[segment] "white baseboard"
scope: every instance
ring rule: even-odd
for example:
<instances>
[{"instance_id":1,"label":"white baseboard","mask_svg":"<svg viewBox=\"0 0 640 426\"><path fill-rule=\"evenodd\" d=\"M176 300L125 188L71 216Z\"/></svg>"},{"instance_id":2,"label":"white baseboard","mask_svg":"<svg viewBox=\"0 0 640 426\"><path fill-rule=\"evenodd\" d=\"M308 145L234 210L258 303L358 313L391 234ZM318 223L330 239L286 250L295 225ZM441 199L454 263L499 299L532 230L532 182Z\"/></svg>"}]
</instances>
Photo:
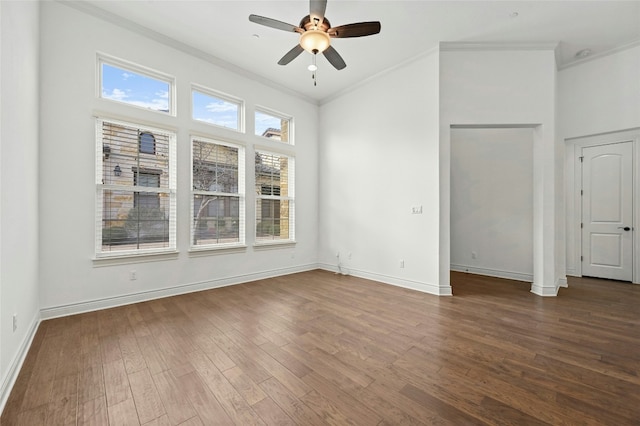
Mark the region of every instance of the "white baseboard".
<instances>
[{"instance_id":1,"label":"white baseboard","mask_svg":"<svg viewBox=\"0 0 640 426\"><path fill-rule=\"evenodd\" d=\"M568 288L568 283L566 277L558 277L555 283L555 287L543 287L532 283L531 292L537 295L547 297L553 297L557 296L560 288Z\"/></svg>"},{"instance_id":2,"label":"white baseboard","mask_svg":"<svg viewBox=\"0 0 640 426\"><path fill-rule=\"evenodd\" d=\"M559 277L556 283L556 287L560 288L560 287L564 288L568 288L568 281L566 277L561 277L560 279Z\"/></svg>"},{"instance_id":3,"label":"white baseboard","mask_svg":"<svg viewBox=\"0 0 640 426\"><path fill-rule=\"evenodd\" d=\"M309 264L286 268L276 269L253 273L244 274L198 282L179 285L161 289L142 292L94 300L65 305L49 307L41 309L40 313L43 320L72 315L120 306L151 300L222 287L250 282L263 279L318 269L318 264Z\"/></svg>"},{"instance_id":4,"label":"white baseboard","mask_svg":"<svg viewBox=\"0 0 640 426\"><path fill-rule=\"evenodd\" d=\"M532 284L531 288L531 292L539 296L548 297L556 297L559 289L556 282L556 287L545 287L533 284Z\"/></svg>"},{"instance_id":5,"label":"white baseboard","mask_svg":"<svg viewBox=\"0 0 640 426\"><path fill-rule=\"evenodd\" d=\"M500 270L455 264L450 264L450 270L458 272L466 272L474 274L495 277L527 282L533 282L533 275L531 274Z\"/></svg>"},{"instance_id":6,"label":"white baseboard","mask_svg":"<svg viewBox=\"0 0 640 426\"><path fill-rule=\"evenodd\" d=\"M441 296L452 296L451 285L442 286L395 277L341 266L340 271L336 265L321 263L317 267L325 270L346 275L352 275L361 278L369 279L374 281L418 291L425 293Z\"/></svg>"},{"instance_id":7,"label":"white baseboard","mask_svg":"<svg viewBox=\"0 0 640 426\"><path fill-rule=\"evenodd\" d=\"M0 389L0 416L3 411L26 357L35 336L37 330L40 323L40 319L37 313L31 322L28 331L23 340L9 367L7 374L2 382Z\"/></svg>"}]
</instances>

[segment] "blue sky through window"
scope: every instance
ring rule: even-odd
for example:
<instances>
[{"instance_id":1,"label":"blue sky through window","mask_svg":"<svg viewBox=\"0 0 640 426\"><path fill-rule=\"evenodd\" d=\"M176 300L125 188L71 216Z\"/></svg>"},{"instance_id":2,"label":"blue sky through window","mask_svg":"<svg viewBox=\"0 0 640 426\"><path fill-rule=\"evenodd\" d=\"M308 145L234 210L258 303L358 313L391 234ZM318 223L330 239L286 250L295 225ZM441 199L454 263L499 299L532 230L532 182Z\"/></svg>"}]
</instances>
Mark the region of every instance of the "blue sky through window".
<instances>
[{"instance_id":1,"label":"blue sky through window","mask_svg":"<svg viewBox=\"0 0 640 426\"><path fill-rule=\"evenodd\" d=\"M255 134L261 136L262 136L267 129L271 128L281 130L281 118L272 116L262 112L256 110L255 115Z\"/></svg>"},{"instance_id":2,"label":"blue sky through window","mask_svg":"<svg viewBox=\"0 0 640 426\"><path fill-rule=\"evenodd\" d=\"M126 103L149 109L156 111L169 112L169 97L170 83L163 81L104 63L102 65L102 98Z\"/></svg>"},{"instance_id":3,"label":"blue sky through window","mask_svg":"<svg viewBox=\"0 0 640 426\"><path fill-rule=\"evenodd\" d=\"M192 95L193 109L193 119L233 129L239 130L238 117L238 111L239 105L231 102L198 92L194 90Z\"/></svg>"}]
</instances>

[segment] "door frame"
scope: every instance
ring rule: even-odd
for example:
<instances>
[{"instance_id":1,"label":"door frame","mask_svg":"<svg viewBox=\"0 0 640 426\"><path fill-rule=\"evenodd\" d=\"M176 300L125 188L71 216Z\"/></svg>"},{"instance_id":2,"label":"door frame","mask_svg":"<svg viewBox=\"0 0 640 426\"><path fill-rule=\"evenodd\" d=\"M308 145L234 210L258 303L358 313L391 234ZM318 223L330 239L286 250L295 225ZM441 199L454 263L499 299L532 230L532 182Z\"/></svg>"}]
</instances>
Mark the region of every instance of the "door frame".
<instances>
[{"instance_id":1,"label":"door frame","mask_svg":"<svg viewBox=\"0 0 640 426\"><path fill-rule=\"evenodd\" d=\"M590 147L608 145L625 142L632 142L632 167L633 219L634 227L632 247L633 252L632 271L633 283L640 284L640 239L637 235L640 230L640 187L638 183L640 159L640 128L565 139L566 147L566 171L565 176L567 180L567 275L582 277L582 230L580 226L582 219L582 199L581 195L582 179L582 167L580 159L583 148Z\"/></svg>"}]
</instances>

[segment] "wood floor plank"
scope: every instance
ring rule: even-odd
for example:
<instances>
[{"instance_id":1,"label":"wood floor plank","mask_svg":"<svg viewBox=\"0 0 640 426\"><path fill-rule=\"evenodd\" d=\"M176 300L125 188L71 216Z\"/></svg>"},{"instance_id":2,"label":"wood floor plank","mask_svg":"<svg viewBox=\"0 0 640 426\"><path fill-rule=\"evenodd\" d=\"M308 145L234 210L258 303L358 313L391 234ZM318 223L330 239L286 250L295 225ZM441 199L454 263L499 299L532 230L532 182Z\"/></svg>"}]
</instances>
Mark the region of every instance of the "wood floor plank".
<instances>
[{"instance_id":1,"label":"wood floor plank","mask_svg":"<svg viewBox=\"0 0 640 426\"><path fill-rule=\"evenodd\" d=\"M119 336L119 343L122 356L127 373L130 374L148 368L142 352L135 336L132 332L125 335Z\"/></svg>"},{"instance_id":2,"label":"wood floor plank","mask_svg":"<svg viewBox=\"0 0 640 426\"><path fill-rule=\"evenodd\" d=\"M640 286L570 276L568 288L562 288L556 298L541 298L531 293L529 283L452 272L453 297L442 298L364 279L316 270L40 322L0 419L2 426L53 424L104 425L125 424L166 425L312 425L316 424L393 425L499 425L528 424L637 426L640 418Z\"/></svg>"},{"instance_id":3,"label":"wood floor plank","mask_svg":"<svg viewBox=\"0 0 640 426\"><path fill-rule=\"evenodd\" d=\"M109 425L112 426L118 425L119 426L139 426L140 424L133 399L126 399L114 405L108 406Z\"/></svg>"},{"instance_id":4,"label":"wood floor plank","mask_svg":"<svg viewBox=\"0 0 640 426\"><path fill-rule=\"evenodd\" d=\"M79 403L83 403L105 395L104 377L103 374L102 364L97 365L92 365L80 371L78 375L78 397Z\"/></svg>"},{"instance_id":5,"label":"wood floor plank","mask_svg":"<svg viewBox=\"0 0 640 426\"><path fill-rule=\"evenodd\" d=\"M144 369L128 375L132 394L138 415L139 420L141 424L147 423L165 414L166 412L162 403L154 382L152 377L148 369Z\"/></svg>"},{"instance_id":6,"label":"wood floor plank","mask_svg":"<svg viewBox=\"0 0 640 426\"><path fill-rule=\"evenodd\" d=\"M169 370L158 373L153 376L153 380L167 414L172 424L176 425L198 415L189 401L177 378Z\"/></svg>"},{"instance_id":7,"label":"wood floor plank","mask_svg":"<svg viewBox=\"0 0 640 426\"><path fill-rule=\"evenodd\" d=\"M269 397L266 397L252 406L254 410L267 425L279 425L284 426L297 424Z\"/></svg>"},{"instance_id":8,"label":"wood floor plank","mask_svg":"<svg viewBox=\"0 0 640 426\"><path fill-rule=\"evenodd\" d=\"M271 378L259 384L266 394L270 396L286 414L299 424L304 425L324 425L323 418L317 414L307 405L295 396L275 378Z\"/></svg>"},{"instance_id":9,"label":"wood floor plank","mask_svg":"<svg viewBox=\"0 0 640 426\"><path fill-rule=\"evenodd\" d=\"M161 417L144 424L143 426L172 426L170 421L167 415L165 415Z\"/></svg>"},{"instance_id":10,"label":"wood floor plank","mask_svg":"<svg viewBox=\"0 0 640 426\"><path fill-rule=\"evenodd\" d=\"M242 396L249 405L253 405L266 397L263 391L246 375L242 371L239 367L233 367L235 368L228 369L222 372L227 379Z\"/></svg>"},{"instance_id":11,"label":"wood floor plank","mask_svg":"<svg viewBox=\"0 0 640 426\"><path fill-rule=\"evenodd\" d=\"M263 424L261 419L227 379L204 354L200 352L190 353L190 360L199 375L210 391L220 403L229 417L237 424Z\"/></svg>"},{"instance_id":12,"label":"wood floor plank","mask_svg":"<svg viewBox=\"0 0 640 426\"><path fill-rule=\"evenodd\" d=\"M109 426L109 421L108 412L105 395L92 400L88 400L82 403L78 408L78 426L90 425L101 426Z\"/></svg>"},{"instance_id":13,"label":"wood floor plank","mask_svg":"<svg viewBox=\"0 0 640 426\"><path fill-rule=\"evenodd\" d=\"M307 395L303 396L302 400L312 407L318 407L324 410L322 407L328 403L332 405L332 410L339 411L351 421L359 421L366 424L377 424L382 420L380 416L348 393L336 388L328 381L316 373L312 372L303 378L303 379L315 393L307 398Z\"/></svg>"},{"instance_id":14,"label":"wood floor plank","mask_svg":"<svg viewBox=\"0 0 640 426\"><path fill-rule=\"evenodd\" d=\"M58 377L54 380L51 399L48 405L46 423L56 425L76 425L78 402L78 374L73 374L62 377Z\"/></svg>"},{"instance_id":15,"label":"wood floor plank","mask_svg":"<svg viewBox=\"0 0 640 426\"><path fill-rule=\"evenodd\" d=\"M198 414L198 419L206 424L227 425L234 425L233 421L226 413L224 409L204 383L200 377L195 371L182 376L177 379L180 384L180 388L184 391L187 397Z\"/></svg>"},{"instance_id":16,"label":"wood floor plank","mask_svg":"<svg viewBox=\"0 0 640 426\"><path fill-rule=\"evenodd\" d=\"M107 399L107 406L109 407L132 398L130 386L122 358L118 360L103 364L103 370L105 391Z\"/></svg>"}]
</instances>

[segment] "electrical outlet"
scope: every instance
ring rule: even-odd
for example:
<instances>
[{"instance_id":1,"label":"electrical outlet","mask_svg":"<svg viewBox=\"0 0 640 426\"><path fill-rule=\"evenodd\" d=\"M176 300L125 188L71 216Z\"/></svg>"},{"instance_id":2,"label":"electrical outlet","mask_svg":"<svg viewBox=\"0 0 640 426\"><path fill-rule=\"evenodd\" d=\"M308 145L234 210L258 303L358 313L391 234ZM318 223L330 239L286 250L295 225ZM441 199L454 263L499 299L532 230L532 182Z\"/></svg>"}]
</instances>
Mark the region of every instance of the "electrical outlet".
<instances>
[{"instance_id":1,"label":"electrical outlet","mask_svg":"<svg viewBox=\"0 0 640 426\"><path fill-rule=\"evenodd\" d=\"M404 268L405 266L405 262L404 260L400 260L400 268Z\"/></svg>"},{"instance_id":2,"label":"electrical outlet","mask_svg":"<svg viewBox=\"0 0 640 426\"><path fill-rule=\"evenodd\" d=\"M421 204L420 206L416 206L412 207L412 209L411 213L414 214L421 214L423 213L423 209Z\"/></svg>"},{"instance_id":3,"label":"electrical outlet","mask_svg":"<svg viewBox=\"0 0 640 426\"><path fill-rule=\"evenodd\" d=\"M129 275L129 279L132 280L136 280L137 278L137 274L136 270L131 270Z\"/></svg>"},{"instance_id":4,"label":"electrical outlet","mask_svg":"<svg viewBox=\"0 0 640 426\"><path fill-rule=\"evenodd\" d=\"M17 329L18 324L17 323L17 314L14 314L13 317L13 331L14 333Z\"/></svg>"},{"instance_id":5,"label":"electrical outlet","mask_svg":"<svg viewBox=\"0 0 640 426\"><path fill-rule=\"evenodd\" d=\"M477 259L477 252L473 251L472 253L471 251L471 255L472 259Z\"/></svg>"},{"instance_id":6,"label":"electrical outlet","mask_svg":"<svg viewBox=\"0 0 640 426\"><path fill-rule=\"evenodd\" d=\"M348 254L348 260L351 260L352 256L352 254L350 251Z\"/></svg>"}]
</instances>

